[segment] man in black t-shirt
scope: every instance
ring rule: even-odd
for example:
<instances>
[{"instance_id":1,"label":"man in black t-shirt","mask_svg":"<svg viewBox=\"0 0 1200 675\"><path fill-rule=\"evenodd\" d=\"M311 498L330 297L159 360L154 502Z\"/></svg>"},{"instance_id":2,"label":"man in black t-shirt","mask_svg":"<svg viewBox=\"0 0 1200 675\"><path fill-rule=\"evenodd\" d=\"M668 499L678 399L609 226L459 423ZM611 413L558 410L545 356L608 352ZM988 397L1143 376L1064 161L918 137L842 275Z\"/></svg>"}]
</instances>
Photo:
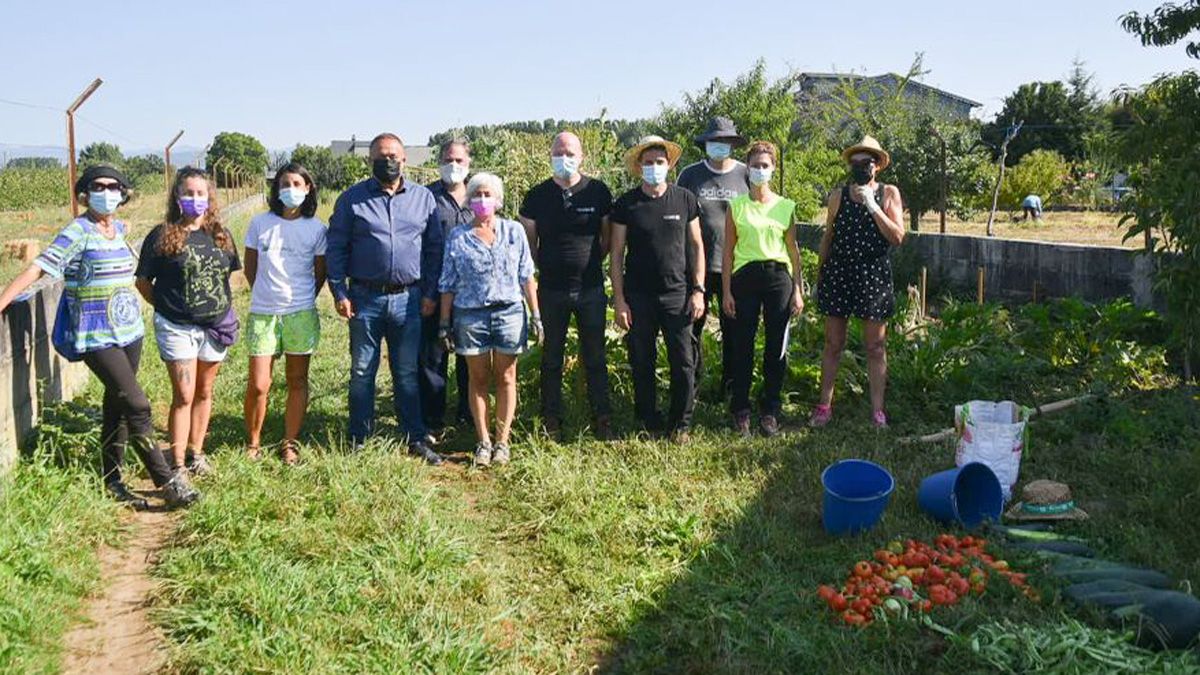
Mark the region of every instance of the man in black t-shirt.
<instances>
[{"instance_id":1,"label":"man in black t-shirt","mask_svg":"<svg viewBox=\"0 0 1200 675\"><path fill-rule=\"evenodd\" d=\"M649 432L664 428L657 406L655 369L658 332L663 332L670 369L670 405L666 427L676 442L686 442L695 400L695 358L696 340L691 330L692 323L704 314L704 254L699 221L699 207L694 194L667 181L667 176L682 152L679 146L656 136L646 136L626 154L626 167L643 181L642 185L623 194L614 205L610 218L612 225L612 279L617 326L628 331L627 342L635 396L635 415Z\"/></svg>"},{"instance_id":2,"label":"man in black t-shirt","mask_svg":"<svg viewBox=\"0 0 1200 675\"><path fill-rule=\"evenodd\" d=\"M575 315L593 417L593 431L597 438L608 440L611 436L605 337L607 302L603 282L602 262L608 251L608 216L612 203L611 193L604 182L582 175L579 171L583 153L579 138L573 133L563 131L554 138L550 152L553 177L530 189L520 209L520 218L525 227L538 269L539 302L545 334L541 365L541 412L546 431L557 440L561 431L564 346L571 315Z\"/></svg>"}]
</instances>

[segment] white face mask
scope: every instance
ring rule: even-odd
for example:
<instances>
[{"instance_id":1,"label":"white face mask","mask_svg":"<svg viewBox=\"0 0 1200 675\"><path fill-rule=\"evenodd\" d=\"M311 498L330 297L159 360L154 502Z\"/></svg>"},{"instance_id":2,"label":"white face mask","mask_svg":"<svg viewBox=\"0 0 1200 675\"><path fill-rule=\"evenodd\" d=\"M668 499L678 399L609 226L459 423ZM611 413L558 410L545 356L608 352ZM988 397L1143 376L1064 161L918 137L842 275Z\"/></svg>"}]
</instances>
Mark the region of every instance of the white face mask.
<instances>
[{"instance_id":1,"label":"white face mask","mask_svg":"<svg viewBox=\"0 0 1200 675\"><path fill-rule=\"evenodd\" d=\"M289 187L279 190L279 198L282 204L288 208L297 208L303 204L309 192L303 188Z\"/></svg>"},{"instance_id":2,"label":"white face mask","mask_svg":"<svg viewBox=\"0 0 1200 675\"><path fill-rule=\"evenodd\" d=\"M731 155L732 147L729 143L713 141L708 141L706 144L706 152L709 158L715 160L720 161L726 159Z\"/></svg>"},{"instance_id":3,"label":"white face mask","mask_svg":"<svg viewBox=\"0 0 1200 675\"><path fill-rule=\"evenodd\" d=\"M561 155L551 155L552 170L555 177L564 180L569 178L578 172L580 164L579 158L571 156Z\"/></svg>"},{"instance_id":4,"label":"white face mask","mask_svg":"<svg viewBox=\"0 0 1200 675\"><path fill-rule=\"evenodd\" d=\"M644 181L651 185L659 185L666 182L670 167L666 164L656 164L650 165L642 165L642 173Z\"/></svg>"},{"instance_id":5,"label":"white face mask","mask_svg":"<svg viewBox=\"0 0 1200 675\"><path fill-rule=\"evenodd\" d=\"M769 183L773 174L773 168L767 168L751 167L749 170L749 180L754 185L763 185Z\"/></svg>"},{"instance_id":6,"label":"white face mask","mask_svg":"<svg viewBox=\"0 0 1200 675\"><path fill-rule=\"evenodd\" d=\"M442 164L439 168L441 180L448 185L455 185L464 182L469 172L469 168L466 165L453 162Z\"/></svg>"}]
</instances>

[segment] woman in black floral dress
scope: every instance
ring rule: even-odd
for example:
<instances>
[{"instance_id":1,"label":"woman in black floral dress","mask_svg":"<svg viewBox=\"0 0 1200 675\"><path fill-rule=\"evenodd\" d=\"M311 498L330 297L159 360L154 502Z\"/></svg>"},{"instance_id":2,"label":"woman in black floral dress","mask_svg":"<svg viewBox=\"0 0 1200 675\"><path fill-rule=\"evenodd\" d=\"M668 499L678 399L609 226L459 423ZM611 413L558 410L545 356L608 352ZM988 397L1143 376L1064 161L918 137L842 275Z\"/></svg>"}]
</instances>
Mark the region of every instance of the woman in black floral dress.
<instances>
[{"instance_id":1,"label":"woman in black floral dress","mask_svg":"<svg viewBox=\"0 0 1200 675\"><path fill-rule=\"evenodd\" d=\"M845 150L842 157L849 163L851 181L829 196L827 222L819 253L818 310L826 316L820 399L811 416L810 425L823 426L831 420L833 391L840 357L845 348L848 319L855 316L863 321L873 422L878 428L887 427L887 417L884 411L884 394L886 379L886 321L895 313L890 251L902 242L904 236L901 195L896 186L875 182L876 174L887 168L891 159L874 138L866 135L860 143Z\"/></svg>"}]
</instances>

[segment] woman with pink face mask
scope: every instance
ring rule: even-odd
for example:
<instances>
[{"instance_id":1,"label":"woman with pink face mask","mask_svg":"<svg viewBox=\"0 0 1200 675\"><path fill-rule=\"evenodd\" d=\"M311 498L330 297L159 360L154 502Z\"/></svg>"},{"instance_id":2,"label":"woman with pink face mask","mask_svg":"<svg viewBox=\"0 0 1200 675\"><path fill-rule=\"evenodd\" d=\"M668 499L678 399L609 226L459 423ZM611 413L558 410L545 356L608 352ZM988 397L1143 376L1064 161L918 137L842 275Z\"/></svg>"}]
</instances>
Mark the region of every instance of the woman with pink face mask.
<instances>
[{"instance_id":1,"label":"woman with pink face mask","mask_svg":"<svg viewBox=\"0 0 1200 675\"><path fill-rule=\"evenodd\" d=\"M466 198L474 216L471 223L457 226L447 237L439 288L441 294L439 334L447 349L465 357L469 374L468 404L475 427L478 442L474 457L475 465L506 464L510 458L509 438L517 400L516 384L517 358L524 350L531 330L539 346L543 340L532 257L525 233L520 223L500 217L497 212L503 205L503 184L500 178L491 173L479 173L472 177L467 186ZM494 439L489 431L488 392L493 378L496 389L496 422ZM529 307L531 318L527 318L522 296Z\"/></svg>"}]
</instances>

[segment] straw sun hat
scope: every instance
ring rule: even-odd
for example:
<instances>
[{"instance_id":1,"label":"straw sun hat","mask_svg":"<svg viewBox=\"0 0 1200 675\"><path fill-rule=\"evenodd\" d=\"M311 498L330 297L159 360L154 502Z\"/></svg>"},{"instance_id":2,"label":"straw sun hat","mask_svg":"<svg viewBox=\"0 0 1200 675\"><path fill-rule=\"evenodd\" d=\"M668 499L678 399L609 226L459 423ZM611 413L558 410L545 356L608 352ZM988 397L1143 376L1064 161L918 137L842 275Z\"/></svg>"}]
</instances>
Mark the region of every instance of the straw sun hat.
<instances>
[{"instance_id":1,"label":"straw sun hat","mask_svg":"<svg viewBox=\"0 0 1200 675\"><path fill-rule=\"evenodd\" d=\"M1070 489L1066 484L1048 480L1041 479L1032 481L1024 486L1021 493L1022 500L1016 504L1006 513L1006 517L1016 520L1082 520L1088 518L1088 514L1082 509L1078 507L1072 497Z\"/></svg>"},{"instance_id":2,"label":"straw sun hat","mask_svg":"<svg viewBox=\"0 0 1200 675\"><path fill-rule=\"evenodd\" d=\"M845 149L842 154L843 160L849 162L851 157L857 153L868 153L877 156L877 170L882 171L888 167L890 163L890 155L884 150L876 139L869 135L865 135L859 143Z\"/></svg>"},{"instance_id":3,"label":"straw sun hat","mask_svg":"<svg viewBox=\"0 0 1200 675\"><path fill-rule=\"evenodd\" d=\"M642 171L640 161L641 154L648 148L660 145L666 149L668 162L671 167L675 166L682 154L682 148L677 144L656 135L648 135L643 137L625 153L625 163L628 170L635 178L642 178Z\"/></svg>"}]
</instances>

